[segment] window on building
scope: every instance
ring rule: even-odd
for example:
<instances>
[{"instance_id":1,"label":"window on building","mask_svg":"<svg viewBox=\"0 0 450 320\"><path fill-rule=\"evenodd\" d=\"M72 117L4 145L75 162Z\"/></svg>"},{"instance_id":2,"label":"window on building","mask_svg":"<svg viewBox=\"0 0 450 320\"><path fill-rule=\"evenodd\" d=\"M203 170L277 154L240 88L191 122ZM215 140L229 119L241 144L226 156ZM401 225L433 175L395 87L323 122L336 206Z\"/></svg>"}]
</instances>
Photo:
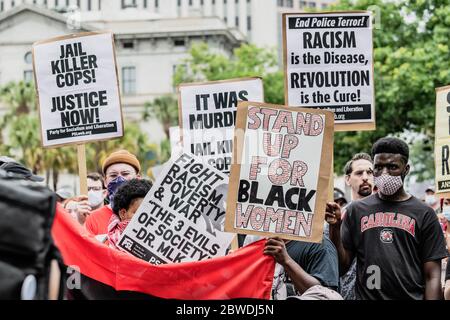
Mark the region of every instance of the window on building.
<instances>
[{"instance_id":1,"label":"window on building","mask_svg":"<svg viewBox=\"0 0 450 320\"><path fill-rule=\"evenodd\" d=\"M102 0L98 0L98 10L101 11L101 4Z\"/></svg>"},{"instance_id":2,"label":"window on building","mask_svg":"<svg viewBox=\"0 0 450 320\"><path fill-rule=\"evenodd\" d=\"M32 63L32 54L31 52L27 52L24 57L24 59L25 63L30 64Z\"/></svg>"},{"instance_id":3,"label":"window on building","mask_svg":"<svg viewBox=\"0 0 450 320\"><path fill-rule=\"evenodd\" d=\"M24 72L24 82L32 82L33 80L33 71L31 70L27 70L25 71Z\"/></svg>"},{"instance_id":4,"label":"window on building","mask_svg":"<svg viewBox=\"0 0 450 320\"><path fill-rule=\"evenodd\" d=\"M189 6L192 6L193 4L193 0L189 0Z\"/></svg>"},{"instance_id":5,"label":"window on building","mask_svg":"<svg viewBox=\"0 0 450 320\"><path fill-rule=\"evenodd\" d=\"M122 0L122 9L128 8L131 7L137 7L136 0Z\"/></svg>"},{"instance_id":6,"label":"window on building","mask_svg":"<svg viewBox=\"0 0 450 320\"><path fill-rule=\"evenodd\" d=\"M239 27L239 18L237 15L235 18L235 26L238 27Z\"/></svg>"},{"instance_id":7,"label":"window on building","mask_svg":"<svg viewBox=\"0 0 450 320\"><path fill-rule=\"evenodd\" d=\"M185 40L183 39L175 39L174 42L174 46L177 47L181 47L185 46Z\"/></svg>"},{"instance_id":8,"label":"window on building","mask_svg":"<svg viewBox=\"0 0 450 320\"><path fill-rule=\"evenodd\" d=\"M44 3L43 3L46 8L48 4L47 1L48 0L44 0Z\"/></svg>"},{"instance_id":9,"label":"window on building","mask_svg":"<svg viewBox=\"0 0 450 320\"><path fill-rule=\"evenodd\" d=\"M286 7L288 7L292 8L293 6L293 0L286 0Z\"/></svg>"},{"instance_id":10,"label":"window on building","mask_svg":"<svg viewBox=\"0 0 450 320\"><path fill-rule=\"evenodd\" d=\"M77 0L77 7L80 8L81 8L80 0Z\"/></svg>"},{"instance_id":11,"label":"window on building","mask_svg":"<svg viewBox=\"0 0 450 320\"><path fill-rule=\"evenodd\" d=\"M155 10L155 12L158 12L159 8L159 0L155 0L154 4Z\"/></svg>"},{"instance_id":12,"label":"window on building","mask_svg":"<svg viewBox=\"0 0 450 320\"><path fill-rule=\"evenodd\" d=\"M2 0L0 3L0 11L4 11L4 3Z\"/></svg>"},{"instance_id":13,"label":"window on building","mask_svg":"<svg viewBox=\"0 0 450 320\"><path fill-rule=\"evenodd\" d=\"M309 2L309 7L312 8L316 8L316 3L314 2Z\"/></svg>"},{"instance_id":14,"label":"window on building","mask_svg":"<svg viewBox=\"0 0 450 320\"><path fill-rule=\"evenodd\" d=\"M59 0L55 0L55 7L56 9L59 5Z\"/></svg>"},{"instance_id":15,"label":"window on building","mask_svg":"<svg viewBox=\"0 0 450 320\"><path fill-rule=\"evenodd\" d=\"M127 41L123 42L123 48L126 49L133 49L134 47L134 42L132 41Z\"/></svg>"},{"instance_id":16,"label":"window on building","mask_svg":"<svg viewBox=\"0 0 450 320\"><path fill-rule=\"evenodd\" d=\"M300 1L300 8L305 8L307 6L307 2L305 1Z\"/></svg>"},{"instance_id":17,"label":"window on building","mask_svg":"<svg viewBox=\"0 0 450 320\"><path fill-rule=\"evenodd\" d=\"M128 95L135 94L136 92L136 68L134 67L123 67L122 70L122 76L123 94Z\"/></svg>"},{"instance_id":18,"label":"window on building","mask_svg":"<svg viewBox=\"0 0 450 320\"><path fill-rule=\"evenodd\" d=\"M223 5L223 10L224 22L227 23L228 21L228 11L227 0L224 0Z\"/></svg>"},{"instance_id":19,"label":"window on building","mask_svg":"<svg viewBox=\"0 0 450 320\"><path fill-rule=\"evenodd\" d=\"M279 7L282 7L284 5L284 1L282 0L278 0L277 3Z\"/></svg>"},{"instance_id":20,"label":"window on building","mask_svg":"<svg viewBox=\"0 0 450 320\"><path fill-rule=\"evenodd\" d=\"M146 10L147 6L147 0L144 0L143 2L143 6Z\"/></svg>"},{"instance_id":21,"label":"window on building","mask_svg":"<svg viewBox=\"0 0 450 320\"><path fill-rule=\"evenodd\" d=\"M204 0L201 0L200 3L201 6L204 6Z\"/></svg>"},{"instance_id":22,"label":"window on building","mask_svg":"<svg viewBox=\"0 0 450 320\"><path fill-rule=\"evenodd\" d=\"M250 31L251 31L252 27L252 19L250 15L248 16L247 17L247 30Z\"/></svg>"},{"instance_id":23,"label":"window on building","mask_svg":"<svg viewBox=\"0 0 450 320\"><path fill-rule=\"evenodd\" d=\"M11 7L14 7L15 5L15 1L11 1Z\"/></svg>"},{"instance_id":24,"label":"window on building","mask_svg":"<svg viewBox=\"0 0 450 320\"><path fill-rule=\"evenodd\" d=\"M69 7L70 5L70 0L66 0L66 4L65 2L66 7ZM33 1L33 3L36 3L36 1Z\"/></svg>"},{"instance_id":25,"label":"window on building","mask_svg":"<svg viewBox=\"0 0 450 320\"><path fill-rule=\"evenodd\" d=\"M92 9L92 0L88 0L87 5L88 8L86 9L89 11L93 10Z\"/></svg>"},{"instance_id":26,"label":"window on building","mask_svg":"<svg viewBox=\"0 0 450 320\"><path fill-rule=\"evenodd\" d=\"M325 9L329 6L325 3L322 3L321 5L322 9Z\"/></svg>"}]
</instances>

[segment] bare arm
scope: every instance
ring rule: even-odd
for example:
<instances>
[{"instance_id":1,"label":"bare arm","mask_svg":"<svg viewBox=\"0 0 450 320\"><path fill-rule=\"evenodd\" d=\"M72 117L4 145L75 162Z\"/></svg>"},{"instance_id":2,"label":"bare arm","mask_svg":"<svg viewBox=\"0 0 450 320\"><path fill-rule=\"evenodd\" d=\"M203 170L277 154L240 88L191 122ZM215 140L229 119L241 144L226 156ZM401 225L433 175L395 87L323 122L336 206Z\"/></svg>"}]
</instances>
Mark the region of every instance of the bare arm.
<instances>
[{"instance_id":1,"label":"bare arm","mask_svg":"<svg viewBox=\"0 0 450 320\"><path fill-rule=\"evenodd\" d=\"M341 215L341 210L339 205L333 202L334 203L327 203L325 216L327 221L329 224L329 233L330 239L333 243L337 249L339 261L339 271L341 276L345 274L349 269L353 260L354 254L350 251L344 248L341 237L341 226L342 222Z\"/></svg>"},{"instance_id":2,"label":"bare arm","mask_svg":"<svg viewBox=\"0 0 450 320\"><path fill-rule=\"evenodd\" d=\"M425 262L424 267L423 265L424 270L425 282L425 291L424 300L442 300L441 277L441 260L433 261Z\"/></svg>"},{"instance_id":3,"label":"bare arm","mask_svg":"<svg viewBox=\"0 0 450 320\"><path fill-rule=\"evenodd\" d=\"M281 264L289 277L292 281L297 291L298 291L302 294L307 290L312 287L316 285L321 285L321 283L315 278L310 275L299 265L291 258L287 252L284 241L279 238L272 238L267 241L266 246L263 254L273 256L277 263Z\"/></svg>"},{"instance_id":4,"label":"bare arm","mask_svg":"<svg viewBox=\"0 0 450 320\"><path fill-rule=\"evenodd\" d=\"M445 300L450 300L450 279L445 282L444 296Z\"/></svg>"}]
</instances>

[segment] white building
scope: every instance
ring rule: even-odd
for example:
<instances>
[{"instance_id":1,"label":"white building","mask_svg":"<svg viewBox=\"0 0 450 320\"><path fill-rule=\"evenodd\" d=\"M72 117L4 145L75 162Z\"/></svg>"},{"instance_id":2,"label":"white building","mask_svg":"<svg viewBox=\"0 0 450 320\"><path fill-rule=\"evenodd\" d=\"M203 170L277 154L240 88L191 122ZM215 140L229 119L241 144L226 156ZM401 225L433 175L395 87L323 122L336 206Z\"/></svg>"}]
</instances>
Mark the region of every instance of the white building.
<instances>
[{"instance_id":1,"label":"white building","mask_svg":"<svg viewBox=\"0 0 450 320\"><path fill-rule=\"evenodd\" d=\"M291 0L0 0L0 86L10 81L32 80L32 67L31 46L35 41L76 32L98 30L111 30L115 33L116 49L124 112L128 118L140 119L144 103L164 94L174 92L172 78L175 67L187 57L190 45L195 42L206 42L213 48L228 55L245 41L264 47L281 48L281 12L288 10L298 11L306 7L324 8L332 1L328 0L295 1ZM149 133L151 142L160 142L163 132L157 123L142 125Z\"/></svg>"}]
</instances>

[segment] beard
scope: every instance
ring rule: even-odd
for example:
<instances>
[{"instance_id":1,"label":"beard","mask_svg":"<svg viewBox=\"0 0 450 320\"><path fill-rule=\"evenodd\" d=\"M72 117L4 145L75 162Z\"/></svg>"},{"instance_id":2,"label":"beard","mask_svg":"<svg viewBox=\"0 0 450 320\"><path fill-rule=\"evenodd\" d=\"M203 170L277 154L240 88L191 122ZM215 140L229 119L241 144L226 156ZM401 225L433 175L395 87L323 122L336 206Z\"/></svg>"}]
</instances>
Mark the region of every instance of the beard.
<instances>
[{"instance_id":1,"label":"beard","mask_svg":"<svg viewBox=\"0 0 450 320\"><path fill-rule=\"evenodd\" d=\"M371 184L365 183L359 187L358 194L359 195L363 197L366 197L372 194L373 186Z\"/></svg>"}]
</instances>

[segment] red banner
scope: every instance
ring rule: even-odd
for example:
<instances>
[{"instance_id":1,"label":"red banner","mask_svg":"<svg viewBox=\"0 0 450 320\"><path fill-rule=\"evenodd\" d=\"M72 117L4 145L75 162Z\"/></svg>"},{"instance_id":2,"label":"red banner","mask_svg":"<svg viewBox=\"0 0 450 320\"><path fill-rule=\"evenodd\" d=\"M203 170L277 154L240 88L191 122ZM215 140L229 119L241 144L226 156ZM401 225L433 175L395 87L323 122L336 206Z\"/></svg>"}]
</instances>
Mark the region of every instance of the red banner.
<instances>
[{"instance_id":1,"label":"red banner","mask_svg":"<svg viewBox=\"0 0 450 320\"><path fill-rule=\"evenodd\" d=\"M272 285L275 263L272 257L264 256L263 251L265 240L259 241L240 249L229 255L204 261L162 265L156 266L123 252L111 248L99 242L74 220L58 205L55 219L52 229L52 233L55 243L59 249L67 266L77 266L82 274L110 286L119 291L135 291L166 299L196 300L250 298L263 299L269 299Z\"/></svg>"}]
</instances>

